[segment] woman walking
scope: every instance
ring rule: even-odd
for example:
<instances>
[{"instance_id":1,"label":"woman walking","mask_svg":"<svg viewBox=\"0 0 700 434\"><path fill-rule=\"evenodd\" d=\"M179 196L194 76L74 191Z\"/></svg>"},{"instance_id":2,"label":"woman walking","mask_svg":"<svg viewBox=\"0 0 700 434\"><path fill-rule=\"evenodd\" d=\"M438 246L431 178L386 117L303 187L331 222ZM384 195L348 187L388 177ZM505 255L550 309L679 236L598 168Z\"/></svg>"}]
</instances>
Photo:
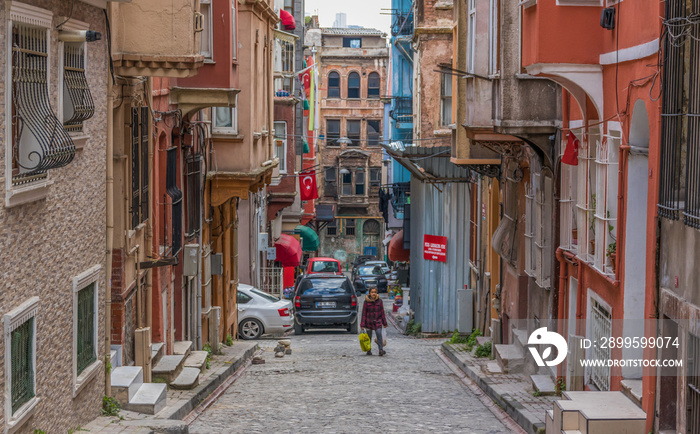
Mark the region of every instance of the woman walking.
<instances>
[{"instance_id":1,"label":"woman walking","mask_svg":"<svg viewBox=\"0 0 700 434\"><path fill-rule=\"evenodd\" d=\"M367 333L370 339L370 343L371 345L372 333L375 330L377 337L377 341L379 349L379 356L382 356L387 353L383 350L383 338L381 330L387 327L387 322L382 301L379 297L378 292L376 288L372 288L367 296L366 296L362 311L361 326ZM366 354L368 355L372 355L371 348Z\"/></svg>"}]
</instances>

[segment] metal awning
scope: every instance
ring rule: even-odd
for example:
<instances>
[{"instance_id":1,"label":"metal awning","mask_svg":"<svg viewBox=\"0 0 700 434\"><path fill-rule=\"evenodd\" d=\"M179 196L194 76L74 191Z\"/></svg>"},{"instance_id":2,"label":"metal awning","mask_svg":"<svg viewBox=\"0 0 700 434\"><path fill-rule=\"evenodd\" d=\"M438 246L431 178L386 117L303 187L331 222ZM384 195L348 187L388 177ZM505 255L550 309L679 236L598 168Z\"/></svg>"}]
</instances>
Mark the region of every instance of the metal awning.
<instances>
[{"instance_id":1,"label":"metal awning","mask_svg":"<svg viewBox=\"0 0 700 434\"><path fill-rule=\"evenodd\" d=\"M476 175L471 169L458 166L450 162L451 148L446 146L433 147L385 145L380 145L386 150L389 155L395 159L418 179L422 181L435 182L474 182Z\"/></svg>"},{"instance_id":2,"label":"metal awning","mask_svg":"<svg viewBox=\"0 0 700 434\"><path fill-rule=\"evenodd\" d=\"M334 208L333 204L318 204L315 206L316 214L316 220L320 222L332 222L334 219Z\"/></svg>"}]
</instances>

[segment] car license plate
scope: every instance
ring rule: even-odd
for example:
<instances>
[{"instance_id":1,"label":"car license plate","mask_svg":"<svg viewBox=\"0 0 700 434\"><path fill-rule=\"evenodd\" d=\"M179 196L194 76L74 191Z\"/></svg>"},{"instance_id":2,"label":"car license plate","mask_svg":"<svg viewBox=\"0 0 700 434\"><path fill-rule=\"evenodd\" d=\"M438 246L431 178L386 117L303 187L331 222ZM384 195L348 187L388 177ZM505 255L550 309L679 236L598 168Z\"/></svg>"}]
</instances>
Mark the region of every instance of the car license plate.
<instances>
[{"instance_id":1,"label":"car license plate","mask_svg":"<svg viewBox=\"0 0 700 434\"><path fill-rule=\"evenodd\" d=\"M334 308L336 307L336 303L334 302L317 302L317 307L322 308Z\"/></svg>"}]
</instances>

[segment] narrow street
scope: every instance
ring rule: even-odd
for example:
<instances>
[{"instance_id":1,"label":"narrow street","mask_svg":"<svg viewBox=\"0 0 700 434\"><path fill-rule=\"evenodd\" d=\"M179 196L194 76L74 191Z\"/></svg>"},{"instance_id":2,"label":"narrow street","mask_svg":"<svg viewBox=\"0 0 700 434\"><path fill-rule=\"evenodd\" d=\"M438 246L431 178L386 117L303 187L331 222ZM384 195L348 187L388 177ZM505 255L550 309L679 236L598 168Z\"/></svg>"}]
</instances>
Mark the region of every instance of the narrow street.
<instances>
[{"instance_id":1,"label":"narrow street","mask_svg":"<svg viewBox=\"0 0 700 434\"><path fill-rule=\"evenodd\" d=\"M280 359L274 357L272 352L277 340L259 340L260 346L265 349L265 364L250 366L245 374L238 380L190 426L190 433L218 433L238 431L237 427L249 432L441 432L506 433L510 432L450 370L435 352L444 339L419 339L402 335L390 324L385 357L378 357L374 342L372 357L361 353L357 337L343 331L313 330L300 336L291 335L293 354Z\"/></svg>"}]
</instances>

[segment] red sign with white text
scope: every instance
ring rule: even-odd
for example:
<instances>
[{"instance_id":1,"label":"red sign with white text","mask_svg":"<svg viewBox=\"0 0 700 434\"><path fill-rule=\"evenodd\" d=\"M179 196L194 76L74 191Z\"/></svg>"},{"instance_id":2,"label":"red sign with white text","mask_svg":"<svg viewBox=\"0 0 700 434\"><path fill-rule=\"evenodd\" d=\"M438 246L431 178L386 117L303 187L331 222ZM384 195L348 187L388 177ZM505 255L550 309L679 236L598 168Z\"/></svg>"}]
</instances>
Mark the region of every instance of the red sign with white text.
<instances>
[{"instance_id":1,"label":"red sign with white text","mask_svg":"<svg viewBox=\"0 0 700 434\"><path fill-rule=\"evenodd\" d=\"M424 259L443 262L447 262L446 256L447 252L447 237L430 235L425 234L424 237Z\"/></svg>"}]
</instances>

